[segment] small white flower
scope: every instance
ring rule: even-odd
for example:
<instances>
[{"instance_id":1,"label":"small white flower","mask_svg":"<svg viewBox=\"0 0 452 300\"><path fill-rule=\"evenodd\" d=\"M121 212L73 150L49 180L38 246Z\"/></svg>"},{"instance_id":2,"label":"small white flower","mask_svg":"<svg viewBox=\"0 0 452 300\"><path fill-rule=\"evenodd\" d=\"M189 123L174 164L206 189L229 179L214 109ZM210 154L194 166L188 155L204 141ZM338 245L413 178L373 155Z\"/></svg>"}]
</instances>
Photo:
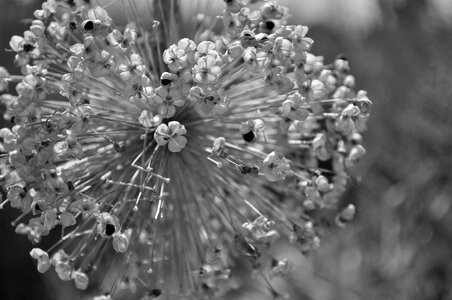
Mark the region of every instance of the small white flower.
<instances>
[{"instance_id":1,"label":"small white flower","mask_svg":"<svg viewBox=\"0 0 452 300\"><path fill-rule=\"evenodd\" d=\"M76 220L74 216L71 212L66 211L59 215L59 218L62 226L65 227L71 226L75 224L76 222Z\"/></svg>"},{"instance_id":2,"label":"small white flower","mask_svg":"<svg viewBox=\"0 0 452 300\"><path fill-rule=\"evenodd\" d=\"M270 181L277 181L285 179L286 175L290 172L290 166L287 159L283 155L283 154L277 151L273 151L264 159L263 164L264 166L263 171L266 177Z\"/></svg>"},{"instance_id":3,"label":"small white flower","mask_svg":"<svg viewBox=\"0 0 452 300\"><path fill-rule=\"evenodd\" d=\"M115 250L116 251L120 253L124 253L127 249L129 244L129 241L127 237L124 233L118 233L113 236L113 247Z\"/></svg>"},{"instance_id":4,"label":"small white flower","mask_svg":"<svg viewBox=\"0 0 452 300\"><path fill-rule=\"evenodd\" d=\"M49 256L46 252L39 248L33 248L30 252L30 256L38 261L38 265L37 268L40 273L45 273L51 266L50 259L49 261Z\"/></svg>"},{"instance_id":5,"label":"small white flower","mask_svg":"<svg viewBox=\"0 0 452 300\"><path fill-rule=\"evenodd\" d=\"M97 231L101 236L105 238L109 238L111 237L120 230L120 226L118 218L116 216L106 212L102 212L104 213L99 214L97 218Z\"/></svg>"},{"instance_id":6,"label":"small white flower","mask_svg":"<svg viewBox=\"0 0 452 300\"><path fill-rule=\"evenodd\" d=\"M78 270L77 270L73 272L72 273L72 278L74 281L76 287L81 290L86 290L88 286L89 282L89 280L88 276L84 273Z\"/></svg>"},{"instance_id":7,"label":"small white flower","mask_svg":"<svg viewBox=\"0 0 452 300\"><path fill-rule=\"evenodd\" d=\"M295 93L291 95L282 103L282 114L286 117L292 120L294 120L303 121L307 119L309 115L309 111L305 108L306 101L307 100L298 93Z\"/></svg>"},{"instance_id":8,"label":"small white flower","mask_svg":"<svg viewBox=\"0 0 452 300\"><path fill-rule=\"evenodd\" d=\"M154 137L158 145L162 146L168 144L168 149L172 152L179 152L186 146L187 140L183 135L187 133L185 127L176 121L172 121L167 124L169 125L163 124L159 125L157 129L154 134Z\"/></svg>"},{"instance_id":9,"label":"small white flower","mask_svg":"<svg viewBox=\"0 0 452 300\"><path fill-rule=\"evenodd\" d=\"M292 261L285 259L283 260L276 260L272 262L272 269L269 276L271 278L279 277L283 277L285 276L293 270L294 265Z\"/></svg>"},{"instance_id":10,"label":"small white flower","mask_svg":"<svg viewBox=\"0 0 452 300\"><path fill-rule=\"evenodd\" d=\"M147 128L154 127L162 123L162 116L158 114L154 115L151 111L145 110L143 110L140 115L138 120L143 127Z\"/></svg>"}]
</instances>

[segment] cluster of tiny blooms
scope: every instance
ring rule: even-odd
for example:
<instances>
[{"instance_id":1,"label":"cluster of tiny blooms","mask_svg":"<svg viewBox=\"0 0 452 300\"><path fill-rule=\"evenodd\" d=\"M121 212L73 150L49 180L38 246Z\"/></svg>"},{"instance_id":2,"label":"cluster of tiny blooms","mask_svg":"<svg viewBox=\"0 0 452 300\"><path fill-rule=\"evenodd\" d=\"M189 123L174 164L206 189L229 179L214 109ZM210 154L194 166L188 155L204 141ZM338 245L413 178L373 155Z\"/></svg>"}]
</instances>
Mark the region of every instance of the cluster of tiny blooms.
<instances>
[{"instance_id":1,"label":"cluster of tiny blooms","mask_svg":"<svg viewBox=\"0 0 452 300\"><path fill-rule=\"evenodd\" d=\"M78 289L87 290L96 299L212 299L240 286L234 272L234 262L242 261L276 299L286 295L272 287L272 279L286 275L293 267L293 262L273 251L275 242L286 239L295 245L303 255L318 247L322 235L330 223L342 227L354 217L355 206L338 202L352 177L355 164L365 154L360 133L365 129L371 105L365 91L357 91L347 58L339 56L330 64L310 52L313 42L306 26L288 24L288 10L273 1L226 0L223 14L215 19L201 13L196 16L192 30L182 29L180 5L174 0L149 1L145 12L133 0L123 2L129 24L117 25L104 8L91 6L88 1L47 0L36 10L28 31L11 38L9 46L21 71L21 75L12 75L0 67L0 90L7 91L14 83L16 94L3 93L0 100L8 107L4 115L13 125L0 130L1 153L2 209L6 204L22 212L13 223L16 233L25 235L35 244L45 237L53 240L49 249L33 248L30 253L40 273L53 269L61 280L72 281Z\"/></svg>"}]
</instances>

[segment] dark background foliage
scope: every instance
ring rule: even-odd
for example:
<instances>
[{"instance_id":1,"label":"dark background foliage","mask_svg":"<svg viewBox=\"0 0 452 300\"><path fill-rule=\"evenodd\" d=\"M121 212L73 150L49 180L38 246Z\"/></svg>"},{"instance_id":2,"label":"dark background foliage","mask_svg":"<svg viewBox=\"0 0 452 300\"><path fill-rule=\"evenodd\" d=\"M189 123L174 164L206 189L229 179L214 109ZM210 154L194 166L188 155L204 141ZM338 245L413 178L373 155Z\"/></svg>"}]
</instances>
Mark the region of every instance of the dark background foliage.
<instances>
[{"instance_id":1,"label":"dark background foliage","mask_svg":"<svg viewBox=\"0 0 452 300\"><path fill-rule=\"evenodd\" d=\"M451 283L452 279L452 157L452 97L452 20L440 18L431 5L442 1L382 1L376 6L381 10L378 24L366 24L366 30L340 26L330 18L319 19L310 26L310 36L315 40L314 53L324 55L326 61L331 62L338 53L344 53L349 60L359 87L367 90L374 104L368 132L364 134L365 146L368 153L359 170L362 181L344 195L343 203L354 202L357 206L357 219L344 230L335 229L323 239L321 248L307 259L293 253L283 245L280 250L298 258L297 269L288 280L288 286L279 285L296 295L293 299L345 299L408 299L452 299ZM25 237L16 235L9 224L18 214L6 207L0 216L0 237L3 242L0 248L0 299L7 300L31 299L76 299L71 283L55 281L53 272L40 276L28 254L32 247ZM24 29L22 19L32 17L32 10L40 5L35 1L23 7L16 1L0 0L0 48L8 48L9 38L14 34L21 34ZM13 71L12 53L1 51L0 64ZM250 295L254 291L251 287L235 294L237 299L252 299ZM255 299L263 299L264 293L259 292ZM353 19L354 15L346 16L342 20ZM305 23L302 18L293 23Z\"/></svg>"}]
</instances>

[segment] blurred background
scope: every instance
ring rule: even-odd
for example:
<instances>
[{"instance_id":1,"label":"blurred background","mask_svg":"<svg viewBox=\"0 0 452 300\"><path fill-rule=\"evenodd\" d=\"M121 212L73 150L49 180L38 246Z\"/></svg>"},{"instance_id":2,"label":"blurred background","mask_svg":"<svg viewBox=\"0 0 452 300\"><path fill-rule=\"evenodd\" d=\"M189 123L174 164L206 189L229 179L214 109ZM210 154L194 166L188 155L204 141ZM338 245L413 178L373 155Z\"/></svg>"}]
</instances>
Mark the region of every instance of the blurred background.
<instances>
[{"instance_id":1,"label":"blurred background","mask_svg":"<svg viewBox=\"0 0 452 300\"><path fill-rule=\"evenodd\" d=\"M292 24L310 25L309 35L315 42L312 52L325 57L325 61L331 62L337 54L344 53L349 60L359 88L367 90L374 104L368 130L364 135L364 145L368 153L360 166L361 182L344 195L344 201L355 203L357 207L357 218L345 230L333 229L322 241L320 249L308 257L303 257L284 245L280 245L279 252L293 258L297 266L285 284L277 282L275 286L288 292L297 300L414 299L431 300L452 299L452 51L452 0L294 0L281 2L291 7ZM0 283L0 300L37 299L79 299L73 292L73 283L55 281L53 272L40 276L28 254L32 247L26 237L16 235L10 223L18 214L6 207L0 215ZM32 11L41 5L39 0L0 0L0 63L13 73L13 54L4 51L12 34L22 34L25 27L21 20L32 17ZM254 285L252 280L245 287L227 299L267 299L265 289Z\"/></svg>"}]
</instances>

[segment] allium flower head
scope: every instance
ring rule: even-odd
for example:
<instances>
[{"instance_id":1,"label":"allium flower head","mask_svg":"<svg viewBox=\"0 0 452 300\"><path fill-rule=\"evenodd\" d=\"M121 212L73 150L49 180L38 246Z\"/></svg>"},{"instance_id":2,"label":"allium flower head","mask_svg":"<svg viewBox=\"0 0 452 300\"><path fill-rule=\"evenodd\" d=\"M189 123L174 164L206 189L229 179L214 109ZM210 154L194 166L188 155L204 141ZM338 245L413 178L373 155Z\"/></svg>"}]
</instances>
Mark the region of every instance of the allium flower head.
<instances>
[{"instance_id":1,"label":"allium flower head","mask_svg":"<svg viewBox=\"0 0 452 300\"><path fill-rule=\"evenodd\" d=\"M8 106L5 116L14 126L0 130L2 158L2 183L6 197L1 207L8 203L22 212L13 225L35 243L55 231L60 237L50 249L33 248L30 255L37 260L39 273L53 268L62 280L73 280L77 288L99 291L97 299L122 299L131 293L142 299L212 299L238 286L233 269L235 259L245 259L250 270L264 278L267 288L275 298L283 296L271 287L270 278L285 276L294 266L285 257L275 257L270 250L275 241L286 238L306 253L318 247L322 228L317 211L326 209L341 228L354 216L354 206L338 207L339 197L344 191L354 165L365 153L360 136L370 112L371 102L363 91L356 92L347 59L339 57L331 64L324 64L323 58L309 52L314 41L307 36L308 27L288 25L287 9L272 1L227 0L222 16L213 20L199 14L193 34L183 36L179 7L177 1L149 1L147 16L139 12L135 1L123 1L130 24L116 24L103 7L91 7L84 1L48 1L33 14L36 19L22 36L13 36L9 45L23 74L13 76L0 67L0 90L15 82L17 95L3 94L2 101Z\"/></svg>"}]
</instances>

